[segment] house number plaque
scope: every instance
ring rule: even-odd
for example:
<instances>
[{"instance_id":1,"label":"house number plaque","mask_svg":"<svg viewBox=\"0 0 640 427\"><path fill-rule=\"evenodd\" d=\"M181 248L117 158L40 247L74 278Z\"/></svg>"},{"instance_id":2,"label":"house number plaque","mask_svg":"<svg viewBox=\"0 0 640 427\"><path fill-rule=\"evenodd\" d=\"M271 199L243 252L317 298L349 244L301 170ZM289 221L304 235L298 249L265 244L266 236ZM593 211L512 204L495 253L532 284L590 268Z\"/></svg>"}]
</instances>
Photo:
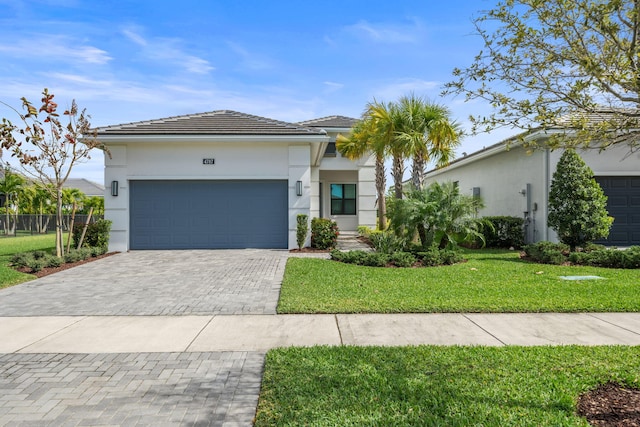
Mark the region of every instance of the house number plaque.
<instances>
[{"instance_id":1,"label":"house number plaque","mask_svg":"<svg viewBox=\"0 0 640 427\"><path fill-rule=\"evenodd\" d=\"M203 164L206 165L214 165L215 163L215 159L213 158L204 158L203 160Z\"/></svg>"}]
</instances>

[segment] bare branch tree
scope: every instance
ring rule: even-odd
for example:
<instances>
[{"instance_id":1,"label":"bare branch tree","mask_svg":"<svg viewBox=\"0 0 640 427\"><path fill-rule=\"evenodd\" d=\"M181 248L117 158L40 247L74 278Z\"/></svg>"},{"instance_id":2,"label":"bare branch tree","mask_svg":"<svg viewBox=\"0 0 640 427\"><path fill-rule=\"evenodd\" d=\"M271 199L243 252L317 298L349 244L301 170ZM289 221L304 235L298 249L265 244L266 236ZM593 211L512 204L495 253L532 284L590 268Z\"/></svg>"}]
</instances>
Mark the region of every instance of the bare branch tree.
<instances>
[{"instance_id":1,"label":"bare branch tree","mask_svg":"<svg viewBox=\"0 0 640 427\"><path fill-rule=\"evenodd\" d=\"M18 115L21 126L14 125L9 119L3 118L0 127L0 141L2 149L9 151L12 157L17 159L25 173L42 183L44 188L48 189L56 201L56 254L61 257L64 253L64 246L62 242L62 189L74 166L90 158L90 151L97 148L105 150L104 146L98 141L96 131L91 128L90 117L84 109L80 111L75 101L71 101L71 107L63 112L64 122L58 113L58 106L53 100L54 96L45 88L42 93L41 106L37 108L25 98L21 98L24 114L4 102L0 102Z\"/></svg>"}]
</instances>

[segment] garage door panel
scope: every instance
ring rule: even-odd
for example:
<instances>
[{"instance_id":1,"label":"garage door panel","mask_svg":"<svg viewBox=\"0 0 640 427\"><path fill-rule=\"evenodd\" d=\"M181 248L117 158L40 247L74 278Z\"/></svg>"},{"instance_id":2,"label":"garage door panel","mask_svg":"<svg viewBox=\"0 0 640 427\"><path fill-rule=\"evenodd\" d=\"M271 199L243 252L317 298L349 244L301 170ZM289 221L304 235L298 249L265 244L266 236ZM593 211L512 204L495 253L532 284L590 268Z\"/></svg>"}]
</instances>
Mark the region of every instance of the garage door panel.
<instances>
[{"instance_id":1,"label":"garage door panel","mask_svg":"<svg viewBox=\"0 0 640 427\"><path fill-rule=\"evenodd\" d=\"M258 248L286 248L288 243L288 209L287 200L288 190L286 181L132 181L130 198L131 216L131 249L170 249L239 248L253 247Z\"/></svg>"},{"instance_id":2,"label":"garage door panel","mask_svg":"<svg viewBox=\"0 0 640 427\"><path fill-rule=\"evenodd\" d=\"M608 198L607 207L610 216L614 217L614 221L608 239L598 242L610 245L623 246L636 245L640 244L640 214L636 213L640 210L640 177L630 177L596 177Z\"/></svg>"}]
</instances>

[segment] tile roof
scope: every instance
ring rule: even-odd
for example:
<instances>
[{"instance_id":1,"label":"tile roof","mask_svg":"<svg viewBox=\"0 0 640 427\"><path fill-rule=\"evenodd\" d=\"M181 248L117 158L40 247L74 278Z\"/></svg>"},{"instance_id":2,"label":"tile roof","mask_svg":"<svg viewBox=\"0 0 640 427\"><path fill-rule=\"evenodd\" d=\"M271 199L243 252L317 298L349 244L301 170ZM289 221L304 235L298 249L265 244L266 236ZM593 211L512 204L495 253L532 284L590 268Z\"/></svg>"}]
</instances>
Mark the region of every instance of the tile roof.
<instances>
[{"instance_id":1,"label":"tile roof","mask_svg":"<svg viewBox=\"0 0 640 427\"><path fill-rule=\"evenodd\" d=\"M220 110L209 112L171 117L160 119L116 125L98 128L98 135L229 135L323 135L327 133L321 129L306 127L300 124L290 123L228 110Z\"/></svg>"},{"instance_id":2,"label":"tile roof","mask_svg":"<svg viewBox=\"0 0 640 427\"><path fill-rule=\"evenodd\" d=\"M332 128L350 128L359 120L354 118L343 116L336 115L300 122L299 124L303 126L309 127Z\"/></svg>"},{"instance_id":3,"label":"tile roof","mask_svg":"<svg viewBox=\"0 0 640 427\"><path fill-rule=\"evenodd\" d=\"M82 178L68 178L62 188L77 189L87 196L104 196L105 187L101 184Z\"/></svg>"}]
</instances>

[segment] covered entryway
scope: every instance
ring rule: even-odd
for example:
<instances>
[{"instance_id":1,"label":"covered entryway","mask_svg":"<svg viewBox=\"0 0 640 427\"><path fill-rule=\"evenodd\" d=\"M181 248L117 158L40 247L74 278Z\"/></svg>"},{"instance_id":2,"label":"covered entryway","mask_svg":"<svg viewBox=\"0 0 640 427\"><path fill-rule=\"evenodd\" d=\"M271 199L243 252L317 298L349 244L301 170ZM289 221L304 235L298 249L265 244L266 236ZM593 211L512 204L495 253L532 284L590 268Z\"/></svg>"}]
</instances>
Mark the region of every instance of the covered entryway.
<instances>
[{"instance_id":1,"label":"covered entryway","mask_svg":"<svg viewBox=\"0 0 640 427\"><path fill-rule=\"evenodd\" d=\"M604 192L608 197L607 209L610 216L615 217L608 240L597 242L614 246L623 246L640 245L640 176L600 176L595 179L601 186Z\"/></svg>"},{"instance_id":2,"label":"covered entryway","mask_svg":"<svg viewBox=\"0 0 640 427\"><path fill-rule=\"evenodd\" d=\"M288 248L288 194L287 181L273 180L231 180L227 181L177 180L130 180L130 249L218 249L245 248Z\"/></svg>"}]
</instances>

